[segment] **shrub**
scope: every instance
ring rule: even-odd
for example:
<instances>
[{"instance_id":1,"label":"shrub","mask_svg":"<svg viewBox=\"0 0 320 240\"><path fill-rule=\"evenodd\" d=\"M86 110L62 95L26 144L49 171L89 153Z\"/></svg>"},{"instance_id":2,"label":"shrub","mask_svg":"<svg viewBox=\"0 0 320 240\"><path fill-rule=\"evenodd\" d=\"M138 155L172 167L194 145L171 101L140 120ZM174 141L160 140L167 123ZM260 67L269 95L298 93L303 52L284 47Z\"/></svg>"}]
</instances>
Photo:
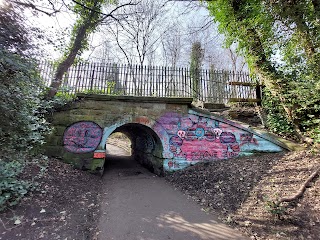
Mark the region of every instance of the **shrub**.
<instances>
[{"instance_id":1,"label":"shrub","mask_svg":"<svg viewBox=\"0 0 320 240\"><path fill-rule=\"evenodd\" d=\"M9 207L17 204L33 185L31 181L22 180L18 178L19 174L23 171L23 164L19 161L14 160L9 162L5 161L1 161L0 164L0 211L1 211Z\"/></svg>"}]
</instances>

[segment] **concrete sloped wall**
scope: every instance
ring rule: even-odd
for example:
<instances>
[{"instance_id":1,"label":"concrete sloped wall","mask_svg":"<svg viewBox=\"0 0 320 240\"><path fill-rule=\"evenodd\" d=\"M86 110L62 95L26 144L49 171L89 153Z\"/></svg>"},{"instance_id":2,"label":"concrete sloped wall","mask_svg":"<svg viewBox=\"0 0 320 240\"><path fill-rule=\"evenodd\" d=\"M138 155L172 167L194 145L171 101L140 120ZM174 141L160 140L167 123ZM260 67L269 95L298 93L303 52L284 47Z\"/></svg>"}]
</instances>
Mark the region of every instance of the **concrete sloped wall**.
<instances>
[{"instance_id":1,"label":"concrete sloped wall","mask_svg":"<svg viewBox=\"0 0 320 240\"><path fill-rule=\"evenodd\" d=\"M205 114L189 109L188 115L183 115L173 112L164 114L158 119L153 127L158 133L163 145L164 150L163 154L165 158L163 165L165 171L174 171L202 161L212 161L218 159L226 159L246 155L250 155L259 152L279 152L284 150L280 143L272 139L261 135L236 123L207 114Z\"/></svg>"}]
</instances>

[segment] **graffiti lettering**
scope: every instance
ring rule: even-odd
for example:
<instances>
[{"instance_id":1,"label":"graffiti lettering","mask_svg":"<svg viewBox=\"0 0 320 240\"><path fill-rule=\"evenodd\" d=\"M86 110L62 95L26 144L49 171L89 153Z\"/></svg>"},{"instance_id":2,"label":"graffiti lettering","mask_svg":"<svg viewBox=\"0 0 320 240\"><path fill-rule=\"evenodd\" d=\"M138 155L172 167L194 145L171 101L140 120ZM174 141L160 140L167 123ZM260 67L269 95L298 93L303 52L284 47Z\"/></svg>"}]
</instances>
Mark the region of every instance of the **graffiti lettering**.
<instances>
[{"instance_id":1,"label":"graffiti lettering","mask_svg":"<svg viewBox=\"0 0 320 240\"><path fill-rule=\"evenodd\" d=\"M220 142L223 143L232 143L236 142L236 139L234 134L230 132L222 132L220 135Z\"/></svg>"},{"instance_id":2,"label":"graffiti lettering","mask_svg":"<svg viewBox=\"0 0 320 240\"><path fill-rule=\"evenodd\" d=\"M247 144L251 144L258 145L258 143L256 139L254 137L253 139L253 134L251 133L244 133L240 134L240 146Z\"/></svg>"},{"instance_id":3,"label":"graffiti lettering","mask_svg":"<svg viewBox=\"0 0 320 240\"><path fill-rule=\"evenodd\" d=\"M237 156L240 151L240 147L233 132L226 131L219 128L219 121L214 120L189 114L188 117L183 117L179 118L174 115L172 120L168 116L160 118L159 122L165 130L167 135L170 137L169 142L168 150L173 154L174 158L190 162L191 161L203 161L218 159L223 159Z\"/></svg>"},{"instance_id":4,"label":"graffiti lettering","mask_svg":"<svg viewBox=\"0 0 320 240\"><path fill-rule=\"evenodd\" d=\"M182 115L166 113L158 119L154 128L162 130L158 132L159 136L163 143L164 155L167 159L167 161L164 165L165 168L173 170L179 165L180 169L200 161L210 161L218 159L227 159L239 156L240 152L254 149L259 147L253 147L253 145L259 145L260 138L254 138L257 136L240 126L222 119L216 119L212 116L199 116L198 114L191 111L188 115L180 116Z\"/></svg>"}]
</instances>

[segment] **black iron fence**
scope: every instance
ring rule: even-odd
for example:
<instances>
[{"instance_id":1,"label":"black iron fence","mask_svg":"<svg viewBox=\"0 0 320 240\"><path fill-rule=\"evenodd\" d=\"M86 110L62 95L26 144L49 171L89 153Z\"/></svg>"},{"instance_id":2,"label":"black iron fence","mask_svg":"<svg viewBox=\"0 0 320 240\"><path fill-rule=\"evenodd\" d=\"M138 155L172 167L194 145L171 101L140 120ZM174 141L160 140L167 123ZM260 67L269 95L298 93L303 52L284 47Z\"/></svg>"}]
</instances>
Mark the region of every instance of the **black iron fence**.
<instances>
[{"instance_id":1,"label":"black iron fence","mask_svg":"<svg viewBox=\"0 0 320 240\"><path fill-rule=\"evenodd\" d=\"M189 68L130 65L107 63L108 64L80 62L69 68L63 78L63 82L59 91L68 94L74 94L79 92L101 94L133 96L175 97L192 97L203 102L216 103L221 103L245 101L258 101L256 92L258 83L250 77L248 73L219 70L215 70L201 69L193 72ZM41 75L44 80L46 85L49 87L53 79L56 68L52 63L45 61L38 64Z\"/></svg>"}]
</instances>

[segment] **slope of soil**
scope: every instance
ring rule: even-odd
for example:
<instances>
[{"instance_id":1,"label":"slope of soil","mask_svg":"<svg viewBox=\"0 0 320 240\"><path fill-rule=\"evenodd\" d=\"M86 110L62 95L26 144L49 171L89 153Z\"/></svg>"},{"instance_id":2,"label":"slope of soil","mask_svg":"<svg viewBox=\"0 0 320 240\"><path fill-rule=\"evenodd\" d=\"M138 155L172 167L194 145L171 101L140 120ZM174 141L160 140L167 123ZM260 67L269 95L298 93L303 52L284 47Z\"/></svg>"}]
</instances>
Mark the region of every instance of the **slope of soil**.
<instances>
[{"instance_id":1,"label":"slope of soil","mask_svg":"<svg viewBox=\"0 0 320 240\"><path fill-rule=\"evenodd\" d=\"M311 173L320 167L320 154L315 154L305 151L297 152L271 154L262 154L250 157L237 158L229 160L222 160L198 164L181 171L175 173L167 177L168 181L203 206L203 210L218 212L223 220L244 232L253 239L291 239L311 239L313 240L320 239L320 185L319 176L316 177L308 187L302 198L297 201L283 206L285 209L277 209L279 214L273 214L267 210L271 203L284 196L290 196L296 193L303 183Z\"/></svg>"},{"instance_id":2,"label":"slope of soil","mask_svg":"<svg viewBox=\"0 0 320 240\"><path fill-rule=\"evenodd\" d=\"M75 169L70 165L61 162L55 159L50 159L48 163L48 168L41 178L36 181L39 183L37 190L28 195L19 205L0 214L0 240L15 240L58 239L69 240L73 239L80 240L91 239L95 232L98 212L98 199L100 194L101 182L101 178L90 173ZM37 164L29 164L23 177L30 180L39 170Z\"/></svg>"}]
</instances>

